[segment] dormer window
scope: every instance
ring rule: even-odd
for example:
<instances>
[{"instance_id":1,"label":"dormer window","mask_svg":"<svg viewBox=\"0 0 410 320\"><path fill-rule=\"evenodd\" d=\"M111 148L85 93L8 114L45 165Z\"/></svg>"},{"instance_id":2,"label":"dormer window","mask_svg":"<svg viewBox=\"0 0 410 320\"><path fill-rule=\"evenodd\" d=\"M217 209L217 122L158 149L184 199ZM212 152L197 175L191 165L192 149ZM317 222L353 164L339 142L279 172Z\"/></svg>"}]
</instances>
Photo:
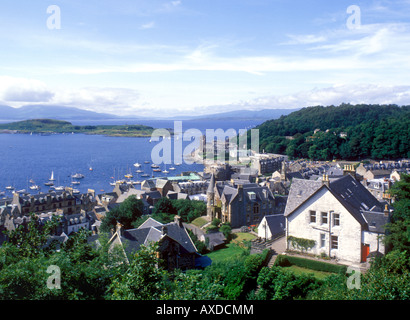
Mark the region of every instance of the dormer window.
<instances>
[{"instance_id":1,"label":"dormer window","mask_svg":"<svg viewBox=\"0 0 410 320\"><path fill-rule=\"evenodd\" d=\"M249 199L252 200L256 200L256 194L253 192L248 192Z\"/></svg>"}]
</instances>

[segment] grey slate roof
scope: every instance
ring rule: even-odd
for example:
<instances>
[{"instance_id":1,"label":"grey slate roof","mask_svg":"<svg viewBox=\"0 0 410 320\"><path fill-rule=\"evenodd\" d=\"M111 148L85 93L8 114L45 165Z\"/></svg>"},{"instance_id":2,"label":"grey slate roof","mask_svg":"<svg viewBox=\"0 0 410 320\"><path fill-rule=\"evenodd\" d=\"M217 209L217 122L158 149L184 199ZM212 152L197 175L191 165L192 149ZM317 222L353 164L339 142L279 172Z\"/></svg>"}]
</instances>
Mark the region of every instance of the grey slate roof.
<instances>
[{"instance_id":1,"label":"grey slate roof","mask_svg":"<svg viewBox=\"0 0 410 320\"><path fill-rule=\"evenodd\" d=\"M378 213L366 211L362 213L364 218L367 222L369 231L380 233L384 233L385 231L385 225L389 222L389 218L387 217L382 213Z\"/></svg>"},{"instance_id":2,"label":"grey slate roof","mask_svg":"<svg viewBox=\"0 0 410 320\"><path fill-rule=\"evenodd\" d=\"M265 218L267 222L269 228L272 235L276 235L281 233L284 232L285 228L285 216L282 214L276 214L272 215L266 215Z\"/></svg>"},{"instance_id":3,"label":"grey slate roof","mask_svg":"<svg viewBox=\"0 0 410 320\"><path fill-rule=\"evenodd\" d=\"M121 236L121 241L125 246L125 250L128 255L133 253L139 249L141 245L146 245L150 242L158 242L165 236L169 237L180 244L182 248L182 252L193 253L197 252L196 248L190 238L183 225L173 222L166 224L165 225L149 217L139 228L124 230ZM163 233L164 229L166 229L166 235Z\"/></svg>"},{"instance_id":4,"label":"grey slate roof","mask_svg":"<svg viewBox=\"0 0 410 320\"><path fill-rule=\"evenodd\" d=\"M316 181L294 178L289 193L285 210L284 215L287 216L291 213L311 196L324 185L321 181Z\"/></svg>"}]
</instances>

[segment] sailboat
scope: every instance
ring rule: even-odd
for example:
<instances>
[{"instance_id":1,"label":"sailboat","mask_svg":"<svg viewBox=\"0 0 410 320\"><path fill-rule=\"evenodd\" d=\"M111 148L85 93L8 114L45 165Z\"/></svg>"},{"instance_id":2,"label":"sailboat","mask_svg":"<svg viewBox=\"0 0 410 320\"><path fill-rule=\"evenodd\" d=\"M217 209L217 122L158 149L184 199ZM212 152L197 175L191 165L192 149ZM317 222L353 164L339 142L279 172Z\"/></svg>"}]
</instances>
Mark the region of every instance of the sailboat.
<instances>
[{"instance_id":1,"label":"sailboat","mask_svg":"<svg viewBox=\"0 0 410 320\"><path fill-rule=\"evenodd\" d=\"M168 173L170 172L166 170L166 164L165 166L165 170L161 171L164 173Z\"/></svg>"},{"instance_id":2,"label":"sailboat","mask_svg":"<svg viewBox=\"0 0 410 320\"><path fill-rule=\"evenodd\" d=\"M55 181L54 174L54 173L52 170L51 176L49 180L50 181Z\"/></svg>"},{"instance_id":3,"label":"sailboat","mask_svg":"<svg viewBox=\"0 0 410 320\"><path fill-rule=\"evenodd\" d=\"M134 166L138 168L139 166L140 168L141 164L137 162L133 164Z\"/></svg>"}]
</instances>

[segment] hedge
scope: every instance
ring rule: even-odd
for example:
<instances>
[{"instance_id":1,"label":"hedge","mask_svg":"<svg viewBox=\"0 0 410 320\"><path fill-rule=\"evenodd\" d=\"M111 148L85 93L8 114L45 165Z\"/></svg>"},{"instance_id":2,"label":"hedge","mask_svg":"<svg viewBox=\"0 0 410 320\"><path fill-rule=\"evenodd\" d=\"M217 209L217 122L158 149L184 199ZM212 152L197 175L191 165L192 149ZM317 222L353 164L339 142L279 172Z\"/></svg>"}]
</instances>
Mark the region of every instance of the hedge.
<instances>
[{"instance_id":1,"label":"hedge","mask_svg":"<svg viewBox=\"0 0 410 320\"><path fill-rule=\"evenodd\" d=\"M345 274L348 266L341 265L337 265L319 261L297 257L289 256L279 255L274 264L283 267L294 265L298 265L297 266L319 271L334 273L341 274Z\"/></svg>"}]
</instances>

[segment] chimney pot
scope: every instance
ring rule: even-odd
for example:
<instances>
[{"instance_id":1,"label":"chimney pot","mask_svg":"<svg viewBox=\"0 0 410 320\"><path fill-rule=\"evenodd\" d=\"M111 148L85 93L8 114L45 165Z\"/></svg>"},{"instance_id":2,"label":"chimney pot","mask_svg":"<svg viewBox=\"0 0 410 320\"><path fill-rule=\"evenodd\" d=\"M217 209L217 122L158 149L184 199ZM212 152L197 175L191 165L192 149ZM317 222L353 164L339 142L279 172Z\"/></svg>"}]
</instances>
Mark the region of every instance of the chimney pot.
<instances>
[{"instance_id":1,"label":"chimney pot","mask_svg":"<svg viewBox=\"0 0 410 320\"><path fill-rule=\"evenodd\" d=\"M384 215L387 217L389 214L389 209L387 204L385 204Z\"/></svg>"}]
</instances>

